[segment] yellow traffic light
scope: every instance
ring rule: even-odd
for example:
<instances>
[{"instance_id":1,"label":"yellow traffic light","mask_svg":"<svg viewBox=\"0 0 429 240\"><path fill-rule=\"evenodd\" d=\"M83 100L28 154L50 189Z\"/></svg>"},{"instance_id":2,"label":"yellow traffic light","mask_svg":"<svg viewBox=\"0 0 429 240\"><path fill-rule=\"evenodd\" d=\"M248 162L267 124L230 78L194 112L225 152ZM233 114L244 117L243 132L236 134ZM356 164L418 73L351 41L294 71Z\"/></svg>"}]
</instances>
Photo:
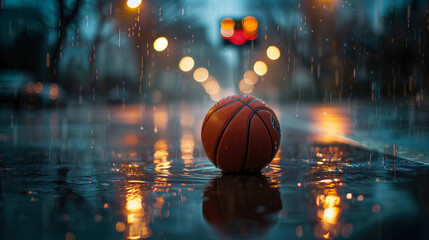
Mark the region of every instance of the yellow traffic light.
<instances>
[{"instance_id":1,"label":"yellow traffic light","mask_svg":"<svg viewBox=\"0 0 429 240\"><path fill-rule=\"evenodd\" d=\"M243 28L243 32L249 35L252 35L256 33L258 28L258 21L255 17L251 16L246 16L242 21Z\"/></svg>"}]
</instances>

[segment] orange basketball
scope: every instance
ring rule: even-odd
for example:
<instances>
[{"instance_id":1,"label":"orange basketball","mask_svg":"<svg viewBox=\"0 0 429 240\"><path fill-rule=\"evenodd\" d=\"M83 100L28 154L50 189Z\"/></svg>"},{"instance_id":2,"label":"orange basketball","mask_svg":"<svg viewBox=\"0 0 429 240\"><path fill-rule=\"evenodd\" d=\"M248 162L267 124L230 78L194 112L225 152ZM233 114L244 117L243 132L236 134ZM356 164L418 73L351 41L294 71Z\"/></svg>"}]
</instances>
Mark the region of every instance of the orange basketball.
<instances>
[{"instance_id":1,"label":"orange basketball","mask_svg":"<svg viewBox=\"0 0 429 240\"><path fill-rule=\"evenodd\" d=\"M261 100L251 96L241 95L234 95L225 98L216 103L208 112L203 122L201 134L203 146L209 158L214 165L226 172L255 172L259 171L265 166L270 163L276 154L280 141L280 126L277 117L271 108Z\"/></svg>"}]
</instances>

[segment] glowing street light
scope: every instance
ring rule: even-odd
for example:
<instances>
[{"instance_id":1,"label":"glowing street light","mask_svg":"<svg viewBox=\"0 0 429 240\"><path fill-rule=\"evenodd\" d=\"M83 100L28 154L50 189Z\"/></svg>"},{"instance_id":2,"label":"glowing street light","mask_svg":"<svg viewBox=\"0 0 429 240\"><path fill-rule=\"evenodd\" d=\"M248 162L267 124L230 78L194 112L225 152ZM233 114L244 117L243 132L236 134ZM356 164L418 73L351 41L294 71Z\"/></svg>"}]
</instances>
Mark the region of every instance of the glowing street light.
<instances>
[{"instance_id":1,"label":"glowing street light","mask_svg":"<svg viewBox=\"0 0 429 240\"><path fill-rule=\"evenodd\" d=\"M164 37L160 37L156 39L153 45L154 49L159 52L163 51L167 48L168 44L168 40Z\"/></svg>"},{"instance_id":2,"label":"glowing street light","mask_svg":"<svg viewBox=\"0 0 429 240\"><path fill-rule=\"evenodd\" d=\"M258 81L258 76L254 71L250 70L244 73L243 80L249 85L253 85L257 83Z\"/></svg>"},{"instance_id":3,"label":"glowing street light","mask_svg":"<svg viewBox=\"0 0 429 240\"><path fill-rule=\"evenodd\" d=\"M255 61L254 67L254 71L257 75L262 76L266 74L268 69L267 70L267 65L262 61L257 61L256 63Z\"/></svg>"},{"instance_id":4,"label":"glowing street light","mask_svg":"<svg viewBox=\"0 0 429 240\"><path fill-rule=\"evenodd\" d=\"M201 68L198 68L194 71L193 76L195 81L200 82L204 82L209 77L209 73L207 69L203 67L199 67Z\"/></svg>"},{"instance_id":5,"label":"glowing street light","mask_svg":"<svg viewBox=\"0 0 429 240\"><path fill-rule=\"evenodd\" d=\"M254 86L255 85L248 84L243 78L239 83L239 90L242 92L246 94L248 94L252 92L253 92Z\"/></svg>"},{"instance_id":6,"label":"glowing street light","mask_svg":"<svg viewBox=\"0 0 429 240\"><path fill-rule=\"evenodd\" d=\"M202 83L204 88L205 88L206 93L210 95L215 95L220 92L220 86L216 79L214 77L210 76L209 77L206 81L205 81Z\"/></svg>"},{"instance_id":7,"label":"glowing street light","mask_svg":"<svg viewBox=\"0 0 429 240\"><path fill-rule=\"evenodd\" d=\"M182 58L179 63L179 67L183 72L187 72L191 70L194 66L195 63L192 57L188 56L186 56Z\"/></svg>"},{"instance_id":8,"label":"glowing street light","mask_svg":"<svg viewBox=\"0 0 429 240\"><path fill-rule=\"evenodd\" d=\"M269 46L267 49L266 53L268 58L272 60L277 60L280 56L281 54L279 49L275 46Z\"/></svg>"},{"instance_id":9,"label":"glowing street light","mask_svg":"<svg viewBox=\"0 0 429 240\"><path fill-rule=\"evenodd\" d=\"M128 7L132 8L136 8L140 6L142 2L142 0L128 0L127 3Z\"/></svg>"}]
</instances>

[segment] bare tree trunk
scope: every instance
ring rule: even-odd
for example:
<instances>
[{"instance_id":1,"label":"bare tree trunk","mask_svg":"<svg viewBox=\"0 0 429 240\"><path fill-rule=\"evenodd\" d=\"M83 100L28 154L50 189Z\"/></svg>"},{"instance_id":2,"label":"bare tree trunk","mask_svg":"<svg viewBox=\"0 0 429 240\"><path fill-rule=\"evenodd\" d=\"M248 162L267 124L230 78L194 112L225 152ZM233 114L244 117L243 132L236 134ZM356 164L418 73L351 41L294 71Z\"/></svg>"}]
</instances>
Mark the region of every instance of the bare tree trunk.
<instances>
[{"instance_id":1,"label":"bare tree trunk","mask_svg":"<svg viewBox=\"0 0 429 240\"><path fill-rule=\"evenodd\" d=\"M51 82L58 82L58 68L59 60L61 59L62 49L63 44L66 37L66 32L68 27L73 21L76 17L78 13L81 6L82 0L76 0L71 10L67 15L66 11L65 0L56 0L58 5L58 10L60 14L58 22L58 40L54 48L52 55L52 65L50 70L51 74Z\"/></svg>"},{"instance_id":2,"label":"bare tree trunk","mask_svg":"<svg viewBox=\"0 0 429 240\"><path fill-rule=\"evenodd\" d=\"M90 63L90 90L93 102L95 99L95 87L97 79L96 58L96 50L101 42L102 40L102 34L101 32L104 24L108 16L107 15L103 10L104 10L105 4L110 4L110 2L107 2L103 0L98 0L97 3L97 7L98 11L100 14L100 22L97 31L96 37L91 47L90 56L89 55Z\"/></svg>"}]
</instances>

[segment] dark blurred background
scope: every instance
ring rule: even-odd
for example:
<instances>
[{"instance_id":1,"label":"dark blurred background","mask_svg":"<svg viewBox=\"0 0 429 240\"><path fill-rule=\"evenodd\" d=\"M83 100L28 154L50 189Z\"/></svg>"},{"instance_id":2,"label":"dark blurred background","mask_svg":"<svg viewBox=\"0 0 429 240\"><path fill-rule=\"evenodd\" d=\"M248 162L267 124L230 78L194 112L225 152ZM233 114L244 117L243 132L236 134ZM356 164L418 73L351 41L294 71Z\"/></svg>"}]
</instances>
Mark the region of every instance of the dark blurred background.
<instances>
[{"instance_id":1,"label":"dark blurred background","mask_svg":"<svg viewBox=\"0 0 429 240\"><path fill-rule=\"evenodd\" d=\"M403 103L413 106L420 106L428 89L428 74L427 61L429 24L428 1L420 0L317 0L300 1L294 0L243 1L151 0L138 1L116 0L49 0L43 1L21 0L0 0L0 97L2 106L13 106L19 109L28 109L55 106L108 103L116 104L137 103L156 103L176 101L214 101L234 93L246 93L271 101L292 101L345 102L357 99L370 102ZM243 25L245 16L253 16L257 21L256 39L237 45L221 37L221 19L230 18L235 20L235 31ZM272 46L274 57L267 53L268 46ZM164 37L167 41L155 43L159 37ZM263 65L253 65L261 60Z\"/></svg>"},{"instance_id":2,"label":"dark blurred background","mask_svg":"<svg viewBox=\"0 0 429 240\"><path fill-rule=\"evenodd\" d=\"M428 65L429 1L419 0L58 0L0 0L0 239L74 240L79 239L213 239L227 238L308 239L429 239L429 142ZM281 130L281 143L274 160L258 175L224 175L208 159L201 141L201 126L208 109L222 97L239 93L255 95L270 104L279 119Z\"/></svg>"}]
</instances>

